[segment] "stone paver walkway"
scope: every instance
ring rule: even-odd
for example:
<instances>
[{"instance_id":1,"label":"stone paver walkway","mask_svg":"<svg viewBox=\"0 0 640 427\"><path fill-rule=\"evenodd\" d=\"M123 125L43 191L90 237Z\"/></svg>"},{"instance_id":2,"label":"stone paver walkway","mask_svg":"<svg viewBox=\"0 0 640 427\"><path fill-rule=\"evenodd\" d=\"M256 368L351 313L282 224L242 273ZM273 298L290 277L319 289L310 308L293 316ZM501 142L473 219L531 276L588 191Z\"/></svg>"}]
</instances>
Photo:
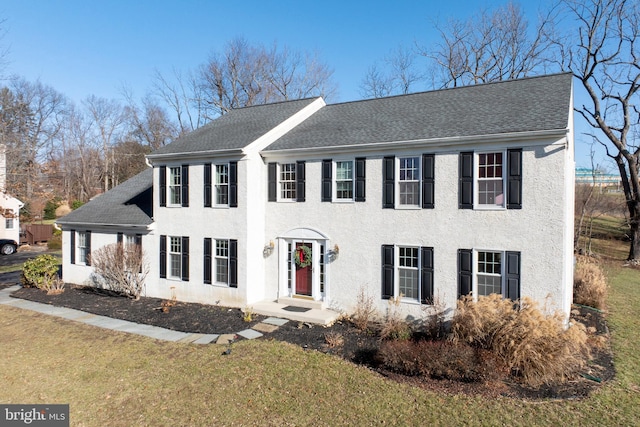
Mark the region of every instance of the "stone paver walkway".
<instances>
[{"instance_id":1,"label":"stone paver walkway","mask_svg":"<svg viewBox=\"0 0 640 427\"><path fill-rule=\"evenodd\" d=\"M19 289L18 285L0 289L0 304L16 307L63 318L103 328L140 335L167 341L200 344L218 344L227 345L239 337L246 339L254 339L262 337L266 333L272 332L289 321L285 319L270 317L259 323L251 329L246 329L233 334L201 334L176 331L150 325L140 324L132 322L89 313L74 309L49 305L11 297L12 292Z\"/></svg>"}]
</instances>

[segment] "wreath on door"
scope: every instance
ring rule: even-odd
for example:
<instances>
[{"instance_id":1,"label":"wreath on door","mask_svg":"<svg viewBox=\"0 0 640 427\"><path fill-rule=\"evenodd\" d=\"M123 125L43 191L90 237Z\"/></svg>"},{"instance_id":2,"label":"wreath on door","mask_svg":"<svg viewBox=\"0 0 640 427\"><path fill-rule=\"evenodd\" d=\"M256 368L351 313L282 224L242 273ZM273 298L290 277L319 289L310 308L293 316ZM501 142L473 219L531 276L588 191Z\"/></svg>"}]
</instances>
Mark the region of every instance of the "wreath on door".
<instances>
[{"instance_id":1,"label":"wreath on door","mask_svg":"<svg viewBox=\"0 0 640 427\"><path fill-rule=\"evenodd\" d=\"M300 268L304 268L310 266L312 263L311 249L307 245L303 245L296 248L295 255L295 261L296 265Z\"/></svg>"}]
</instances>

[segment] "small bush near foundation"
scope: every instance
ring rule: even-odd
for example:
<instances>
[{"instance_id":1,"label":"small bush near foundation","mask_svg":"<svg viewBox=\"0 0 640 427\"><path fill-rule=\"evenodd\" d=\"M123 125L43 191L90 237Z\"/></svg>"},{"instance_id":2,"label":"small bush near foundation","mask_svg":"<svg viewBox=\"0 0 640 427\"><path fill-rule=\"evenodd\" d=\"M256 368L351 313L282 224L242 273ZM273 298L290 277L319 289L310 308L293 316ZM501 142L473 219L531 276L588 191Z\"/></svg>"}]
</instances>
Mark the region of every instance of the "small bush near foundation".
<instances>
[{"instance_id":1,"label":"small bush near foundation","mask_svg":"<svg viewBox=\"0 0 640 427\"><path fill-rule=\"evenodd\" d=\"M504 300L498 296L480 297L477 303L468 297L459 301L452 325L453 340L459 342L466 342L476 346L491 350L501 357L512 372L520 376L526 384L534 386L562 381L582 368L589 356L586 331L583 325L577 323L565 329L565 318L561 313L545 314L539 310L536 303L526 298L520 301L519 308L514 308L514 303L509 300Z\"/></svg>"},{"instance_id":2,"label":"small bush near foundation","mask_svg":"<svg viewBox=\"0 0 640 427\"><path fill-rule=\"evenodd\" d=\"M574 301L575 303L601 309L605 309L605 303L608 291L608 287L604 273L598 264L590 261L587 257L580 257L576 265L574 280Z\"/></svg>"},{"instance_id":3,"label":"small bush near foundation","mask_svg":"<svg viewBox=\"0 0 640 427\"><path fill-rule=\"evenodd\" d=\"M390 299L387 314L381 325L380 336L382 340L407 340L411 338L412 334L412 329L405 319L402 318L399 312L399 306L402 295L398 296L400 297Z\"/></svg>"},{"instance_id":4,"label":"small bush near foundation","mask_svg":"<svg viewBox=\"0 0 640 427\"><path fill-rule=\"evenodd\" d=\"M34 287L48 291L54 288L60 288L60 284L56 283L60 280L58 276L59 262L53 255L44 254L28 260L24 263L21 275L21 284L25 287Z\"/></svg>"},{"instance_id":5,"label":"small bush near foundation","mask_svg":"<svg viewBox=\"0 0 640 427\"><path fill-rule=\"evenodd\" d=\"M50 250L60 250L62 247L62 240L61 235L53 235L47 242L47 248Z\"/></svg>"},{"instance_id":6,"label":"small bush near foundation","mask_svg":"<svg viewBox=\"0 0 640 427\"><path fill-rule=\"evenodd\" d=\"M367 294L365 288L361 286L358 291L355 310L351 317L351 321L359 330L364 331L368 329L370 325L374 320L375 314L376 312L374 298L370 295Z\"/></svg>"},{"instance_id":7,"label":"small bush near foundation","mask_svg":"<svg viewBox=\"0 0 640 427\"><path fill-rule=\"evenodd\" d=\"M494 375L498 372L505 372L504 365L501 360L491 357L488 351L472 347L462 342L438 341L424 340L422 341L387 341L382 343L378 354L383 366L390 370L406 375L416 376L417 375L426 376L437 379L447 379L456 381L471 382L480 381Z\"/></svg>"},{"instance_id":8,"label":"small bush near foundation","mask_svg":"<svg viewBox=\"0 0 640 427\"><path fill-rule=\"evenodd\" d=\"M344 343L344 339L343 335L337 332L330 332L324 334L325 341L327 345L331 348L336 348L341 347Z\"/></svg>"},{"instance_id":9,"label":"small bush near foundation","mask_svg":"<svg viewBox=\"0 0 640 427\"><path fill-rule=\"evenodd\" d=\"M96 274L105 288L129 297L138 300L145 284L146 277L149 271L149 266L142 248L138 245L134 244L116 243L104 246L93 252L91 258Z\"/></svg>"}]
</instances>

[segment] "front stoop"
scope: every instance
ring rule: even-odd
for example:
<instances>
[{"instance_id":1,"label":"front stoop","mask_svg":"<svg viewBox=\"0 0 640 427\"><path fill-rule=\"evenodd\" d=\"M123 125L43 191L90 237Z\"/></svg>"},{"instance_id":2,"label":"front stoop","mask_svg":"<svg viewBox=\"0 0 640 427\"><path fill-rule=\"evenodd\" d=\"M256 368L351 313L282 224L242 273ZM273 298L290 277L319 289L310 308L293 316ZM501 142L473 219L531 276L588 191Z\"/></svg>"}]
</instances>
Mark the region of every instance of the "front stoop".
<instances>
[{"instance_id":1,"label":"front stoop","mask_svg":"<svg viewBox=\"0 0 640 427\"><path fill-rule=\"evenodd\" d=\"M300 322L304 322L313 324L330 325L339 318L340 313L327 309L322 309L322 302L315 301L301 300L294 298L286 298L284 299L279 299L278 302L266 301L255 303L250 306L253 312L260 315L282 318ZM283 310L289 306L307 308L307 311L301 312Z\"/></svg>"}]
</instances>

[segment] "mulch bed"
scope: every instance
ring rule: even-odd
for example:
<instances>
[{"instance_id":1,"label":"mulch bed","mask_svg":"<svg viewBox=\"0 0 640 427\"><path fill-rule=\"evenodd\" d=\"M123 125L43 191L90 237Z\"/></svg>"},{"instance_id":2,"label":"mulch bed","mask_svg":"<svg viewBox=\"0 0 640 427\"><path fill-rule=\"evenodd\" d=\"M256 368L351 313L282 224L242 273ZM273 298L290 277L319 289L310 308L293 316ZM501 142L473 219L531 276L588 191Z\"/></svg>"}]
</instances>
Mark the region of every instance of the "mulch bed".
<instances>
[{"instance_id":1,"label":"mulch bed","mask_svg":"<svg viewBox=\"0 0 640 427\"><path fill-rule=\"evenodd\" d=\"M608 331L601 312L585 307L576 307L573 312L573 319L595 329L597 335L606 337L606 346L592 348L593 359L585 376L578 376L563 384L534 388L524 387L508 374L478 383L468 383L402 375L383 369L377 361L376 355L380 341L374 332L357 330L350 322L339 321L330 327L326 327L291 321L266 335L265 339L284 341L301 347L306 350L314 350L337 356L354 363L364 365L390 379L445 394L456 394L461 393L491 397L503 396L528 399L572 399L586 397L603 383L612 379L615 373L612 357L608 344ZM22 288L12 293L12 296L38 302L77 309L104 316L157 326L178 331L208 334L233 334L252 327L263 320L265 316L253 315L251 322L244 322L241 309L174 301L166 312L161 309L167 300L144 297L137 301L90 287L68 286L62 294L52 296L34 288Z\"/></svg>"}]
</instances>

